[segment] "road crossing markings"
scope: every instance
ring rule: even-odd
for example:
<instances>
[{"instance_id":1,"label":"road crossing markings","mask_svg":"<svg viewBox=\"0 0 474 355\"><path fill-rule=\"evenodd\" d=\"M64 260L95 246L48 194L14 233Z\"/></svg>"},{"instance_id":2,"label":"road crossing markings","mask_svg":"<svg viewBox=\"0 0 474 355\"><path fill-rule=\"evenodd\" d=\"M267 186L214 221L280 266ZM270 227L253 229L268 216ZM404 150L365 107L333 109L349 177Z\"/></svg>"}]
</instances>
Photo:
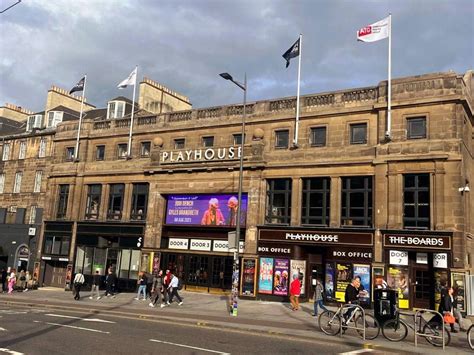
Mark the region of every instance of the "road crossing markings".
<instances>
[{"instance_id":1,"label":"road crossing markings","mask_svg":"<svg viewBox=\"0 0 474 355\"><path fill-rule=\"evenodd\" d=\"M74 326L56 323L49 322L35 321L37 320L33 321L36 323L40 323L57 326L62 327L70 328L75 329L87 331L101 333L106 334L110 334L110 332L93 329L81 327Z\"/></svg>"},{"instance_id":2,"label":"road crossing markings","mask_svg":"<svg viewBox=\"0 0 474 355\"><path fill-rule=\"evenodd\" d=\"M198 350L225 355L230 355L230 353L227 353L213 350L197 347L190 346L188 345L180 344L164 341L153 339L149 339L149 341L154 342L171 345Z\"/></svg>"},{"instance_id":3,"label":"road crossing markings","mask_svg":"<svg viewBox=\"0 0 474 355\"><path fill-rule=\"evenodd\" d=\"M57 317L62 318L75 319L88 322L92 322L107 323L113 324L117 322L99 319L97 318L83 318L79 317L71 316L56 314L45 314L45 316Z\"/></svg>"},{"instance_id":4,"label":"road crossing markings","mask_svg":"<svg viewBox=\"0 0 474 355\"><path fill-rule=\"evenodd\" d=\"M19 311L6 309L2 309L1 308L0 313L10 315L25 314L29 312L25 311Z\"/></svg>"},{"instance_id":5,"label":"road crossing markings","mask_svg":"<svg viewBox=\"0 0 474 355\"><path fill-rule=\"evenodd\" d=\"M2 352L14 355L25 355L22 353L18 352L5 348L0 348L0 352Z\"/></svg>"}]
</instances>

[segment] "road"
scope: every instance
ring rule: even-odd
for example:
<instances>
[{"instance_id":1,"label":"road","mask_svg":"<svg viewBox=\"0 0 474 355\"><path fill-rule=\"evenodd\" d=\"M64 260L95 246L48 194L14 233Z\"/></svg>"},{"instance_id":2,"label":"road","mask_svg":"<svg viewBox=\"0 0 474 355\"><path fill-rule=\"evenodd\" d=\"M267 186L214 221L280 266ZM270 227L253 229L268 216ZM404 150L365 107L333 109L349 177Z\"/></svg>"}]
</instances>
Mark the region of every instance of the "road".
<instances>
[{"instance_id":1,"label":"road","mask_svg":"<svg viewBox=\"0 0 474 355\"><path fill-rule=\"evenodd\" d=\"M300 340L289 337L276 335L253 334L248 332L222 329L211 329L196 325L186 325L164 321L135 318L128 316L114 316L94 314L86 311L70 311L39 308L23 308L16 306L0 306L0 353L21 354L136 354L299 354L336 354L358 350L354 345L327 342Z\"/></svg>"}]
</instances>

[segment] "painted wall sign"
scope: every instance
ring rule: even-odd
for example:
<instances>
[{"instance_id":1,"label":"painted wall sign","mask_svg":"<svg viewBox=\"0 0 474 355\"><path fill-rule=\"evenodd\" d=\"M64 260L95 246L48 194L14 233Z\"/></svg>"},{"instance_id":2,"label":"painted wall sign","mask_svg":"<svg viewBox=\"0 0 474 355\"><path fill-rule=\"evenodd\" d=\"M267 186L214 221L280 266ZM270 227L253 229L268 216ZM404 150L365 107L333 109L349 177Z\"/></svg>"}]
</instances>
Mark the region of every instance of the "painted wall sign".
<instances>
[{"instance_id":1,"label":"painted wall sign","mask_svg":"<svg viewBox=\"0 0 474 355\"><path fill-rule=\"evenodd\" d=\"M187 162L219 161L226 160L232 160L240 158L241 149L240 145L235 147L231 146L230 147L214 148L198 149L180 150L168 151L164 151L160 153L160 163L165 164Z\"/></svg>"},{"instance_id":2,"label":"painted wall sign","mask_svg":"<svg viewBox=\"0 0 474 355\"><path fill-rule=\"evenodd\" d=\"M199 225L229 227L235 227L238 207L238 194L210 194L206 195L169 195L167 198L166 221L166 225ZM240 223L241 227L245 227L247 208L247 194L243 193L241 202L242 206Z\"/></svg>"}]
</instances>

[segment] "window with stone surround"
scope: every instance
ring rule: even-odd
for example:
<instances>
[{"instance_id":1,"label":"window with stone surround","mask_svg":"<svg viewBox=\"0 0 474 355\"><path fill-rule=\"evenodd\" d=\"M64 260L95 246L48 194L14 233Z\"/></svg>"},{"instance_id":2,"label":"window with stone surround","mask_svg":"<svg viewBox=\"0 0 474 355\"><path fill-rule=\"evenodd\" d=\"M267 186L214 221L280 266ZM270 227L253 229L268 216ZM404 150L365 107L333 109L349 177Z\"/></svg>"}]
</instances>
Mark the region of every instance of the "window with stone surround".
<instances>
[{"instance_id":1,"label":"window with stone surround","mask_svg":"<svg viewBox=\"0 0 474 355\"><path fill-rule=\"evenodd\" d=\"M68 256L69 252L70 242L71 236L67 235L57 235L45 234L44 239L43 254L48 255Z\"/></svg>"},{"instance_id":2,"label":"window with stone surround","mask_svg":"<svg viewBox=\"0 0 474 355\"><path fill-rule=\"evenodd\" d=\"M206 137L202 137L202 146L205 147L213 147L214 145L214 136L204 136Z\"/></svg>"},{"instance_id":3,"label":"window with stone surround","mask_svg":"<svg viewBox=\"0 0 474 355\"><path fill-rule=\"evenodd\" d=\"M57 219L65 219L67 214L67 210L69 191L69 185L63 184L65 185L59 185L59 192L57 209L56 216Z\"/></svg>"},{"instance_id":4,"label":"window with stone surround","mask_svg":"<svg viewBox=\"0 0 474 355\"><path fill-rule=\"evenodd\" d=\"M26 155L27 142L25 141L20 141L19 152L19 154L18 159L23 160L21 159L25 159Z\"/></svg>"},{"instance_id":5,"label":"window with stone surround","mask_svg":"<svg viewBox=\"0 0 474 355\"><path fill-rule=\"evenodd\" d=\"M301 224L312 225L318 225L329 226L330 212L330 178L326 177L320 177L316 178L307 178L303 179L302 205L301 209L302 213L301 218Z\"/></svg>"},{"instance_id":6,"label":"window with stone surround","mask_svg":"<svg viewBox=\"0 0 474 355\"><path fill-rule=\"evenodd\" d=\"M367 124L365 123L359 123L355 124L351 124L350 127L350 144L366 144L367 142Z\"/></svg>"},{"instance_id":7,"label":"window with stone surround","mask_svg":"<svg viewBox=\"0 0 474 355\"><path fill-rule=\"evenodd\" d=\"M311 128L310 143L312 147L321 147L326 146L326 134L327 128L324 126L320 127L315 127Z\"/></svg>"},{"instance_id":8,"label":"window with stone surround","mask_svg":"<svg viewBox=\"0 0 474 355\"><path fill-rule=\"evenodd\" d=\"M372 176L355 176L353 177L342 177L341 224L344 227L359 226L371 227L373 218L372 213L373 207Z\"/></svg>"},{"instance_id":9,"label":"window with stone surround","mask_svg":"<svg viewBox=\"0 0 474 355\"><path fill-rule=\"evenodd\" d=\"M43 171L36 171L35 176L33 192L35 193L39 193L41 191L41 187Z\"/></svg>"},{"instance_id":10,"label":"window with stone surround","mask_svg":"<svg viewBox=\"0 0 474 355\"><path fill-rule=\"evenodd\" d=\"M150 141L140 142L140 153L141 157L149 157L151 152L151 143Z\"/></svg>"},{"instance_id":11,"label":"window with stone surround","mask_svg":"<svg viewBox=\"0 0 474 355\"><path fill-rule=\"evenodd\" d=\"M236 133L238 134L233 134L233 145L236 146L240 146L242 141L242 134L240 133Z\"/></svg>"},{"instance_id":12,"label":"window with stone surround","mask_svg":"<svg viewBox=\"0 0 474 355\"><path fill-rule=\"evenodd\" d=\"M131 207L131 211L130 220L144 220L146 219L148 199L149 185L148 183L137 183L133 185L132 198Z\"/></svg>"},{"instance_id":13,"label":"window with stone surround","mask_svg":"<svg viewBox=\"0 0 474 355\"><path fill-rule=\"evenodd\" d=\"M0 194L4 192L5 180L5 173L0 173Z\"/></svg>"},{"instance_id":14,"label":"window with stone surround","mask_svg":"<svg viewBox=\"0 0 474 355\"><path fill-rule=\"evenodd\" d=\"M119 159L123 159L127 158L128 152L128 147L127 143L122 143L117 145L117 158Z\"/></svg>"},{"instance_id":15,"label":"window with stone surround","mask_svg":"<svg viewBox=\"0 0 474 355\"><path fill-rule=\"evenodd\" d=\"M265 223L270 224L290 224L291 216L291 203L292 183L291 179L267 179L266 210Z\"/></svg>"},{"instance_id":16,"label":"window with stone surround","mask_svg":"<svg viewBox=\"0 0 474 355\"><path fill-rule=\"evenodd\" d=\"M404 183L403 202L403 225L405 229L430 229L430 174L407 174L403 176Z\"/></svg>"},{"instance_id":17,"label":"window with stone surround","mask_svg":"<svg viewBox=\"0 0 474 355\"><path fill-rule=\"evenodd\" d=\"M96 146L96 157L95 157L97 161L103 161L105 158L105 145L100 145Z\"/></svg>"},{"instance_id":18,"label":"window with stone surround","mask_svg":"<svg viewBox=\"0 0 474 355\"><path fill-rule=\"evenodd\" d=\"M36 223L37 207L38 206L33 205L30 207L29 224L34 224Z\"/></svg>"},{"instance_id":19,"label":"window with stone surround","mask_svg":"<svg viewBox=\"0 0 474 355\"><path fill-rule=\"evenodd\" d=\"M110 101L108 104L107 114L107 118L109 119L120 118L124 117L125 113L125 102L123 101Z\"/></svg>"},{"instance_id":20,"label":"window with stone surround","mask_svg":"<svg viewBox=\"0 0 474 355\"><path fill-rule=\"evenodd\" d=\"M38 156L40 158L44 158L46 155L46 149L47 139L45 138L41 138L40 140Z\"/></svg>"},{"instance_id":21,"label":"window with stone surround","mask_svg":"<svg viewBox=\"0 0 474 355\"><path fill-rule=\"evenodd\" d=\"M75 157L75 147L66 147L66 155L65 157L66 161L73 161Z\"/></svg>"},{"instance_id":22,"label":"window with stone surround","mask_svg":"<svg viewBox=\"0 0 474 355\"><path fill-rule=\"evenodd\" d=\"M185 147L185 140L184 138L180 138L178 139L174 139L174 149L184 149Z\"/></svg>"},{"instance_id":23,"label":"window with stone surround","mask_svg":"<svg viewBox=\"0 0 474 355\"><path fill-rule=\"evenodd\" d=\"M121 220L122 216L122 211L123 205L125 184L111 184L109 192L109 200L107 212L107 219L112 220Z\"/></svg>"},{"instance_id":24,"label":"window with stone surround","mask_svg":"<svg viewBox=\"0 0 474 355\"><path fill-rule=\"evenodd\" d=\"M426 117L422 116L423 117L413 117L407 118L407 139L419 139L426 138Z\"/></svg>"},{"instance_id":25,"label":"window with stone surround","mask_svg":"<svg viewBox=\"0 0 474 355\"><path fill-rule=\"evenodd\" d=\"M289 146L289 130L277 130L279 131L275 131L275 148L282 149L287 149Z\"/></svg>"},{"instance_id":26,"label":"window with stone surround","mask_svg":"<svg viewBox=\"0 0 474 355\"><path fill-rule=\"evenodd\" d=\"M22 180L23 172L17 172L15 175L14 185L13 192L14 193L20 193Z\"/></svg>"},{"instance_id":27,"label":"window with stone surround","mask_svg":"<svg viewBox=\"0 0 474 355\"><path fill-rule=\"evenodd\" d=\"M86 210L85 217L86 219L95 220L99 217L100 206L102 187L100 184L93 184L88 186L88 191L86 203Z\"/></svg>"},{"instance_id":28,"label":"window with stone surround","mask_svg":"<svg viewBox=\"0 0 474 355\"><path fill-rule=\"evenodd\" d=\"M9 160L10 158L10 147L11 147L10 143L4 143L3 145L2 160L5 161Z\"/></svg>"}]
</instances>

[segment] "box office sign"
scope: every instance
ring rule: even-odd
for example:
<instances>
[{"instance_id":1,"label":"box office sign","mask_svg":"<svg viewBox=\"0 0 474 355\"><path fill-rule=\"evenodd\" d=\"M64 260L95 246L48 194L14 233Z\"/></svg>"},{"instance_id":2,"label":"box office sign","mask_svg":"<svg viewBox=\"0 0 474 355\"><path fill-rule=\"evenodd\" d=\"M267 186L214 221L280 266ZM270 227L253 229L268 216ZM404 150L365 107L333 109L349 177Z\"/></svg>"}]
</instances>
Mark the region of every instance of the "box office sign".
<instances>
[{"instance_id":1,"label":"box office sign","mask_svg":"<svg viewBox=\"0 0 474 355\"><path fill-rule=\"evenodd\" d=\"M399 247L417 249L427 249L450 250L451 248L451 237L448 235L422 235L400 234L384 234L384 246L391 247Z\"/></svg>"},{"instance_id":2,"label":"box office sign","mask_svg":"<svg viewBox=\"0 0 474 355\"><path fill-rule=\"evenodd\" d=\"M352 245L373 246L373 233L367 232L356 232L334 231L319 231L315 230L311 231L297 230L285 230L259 229L259 241L277 241L291 243L296 243L300 245Z\"/></svg>"}]
</instances>

